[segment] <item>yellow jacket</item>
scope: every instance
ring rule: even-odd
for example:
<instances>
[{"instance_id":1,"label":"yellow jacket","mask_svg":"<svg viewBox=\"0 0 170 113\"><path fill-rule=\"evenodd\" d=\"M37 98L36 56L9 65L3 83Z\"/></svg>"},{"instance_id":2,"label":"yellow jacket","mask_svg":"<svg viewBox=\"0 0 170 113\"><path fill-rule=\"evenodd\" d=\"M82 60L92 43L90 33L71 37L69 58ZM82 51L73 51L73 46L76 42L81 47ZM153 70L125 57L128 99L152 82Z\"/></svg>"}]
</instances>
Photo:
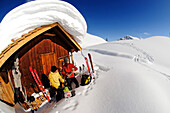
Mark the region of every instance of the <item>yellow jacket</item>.
<instances>
[{"instance_id":1,"label":"yellow jacket","mask_svg":"<svg viewBox=\"0 0 170 113\"><path fill-rule=\"evenodd\" d=\"M49 74L49 80L50 80L51 86L55 87L57 90L60 85L60 81L61 81L62 83L64 83L64 81L59 73L59 72L55 72L54 74L53 72L50 72L50 74ZM59 81L59 80L61 80Z\"/></svg>"}]
</instances>

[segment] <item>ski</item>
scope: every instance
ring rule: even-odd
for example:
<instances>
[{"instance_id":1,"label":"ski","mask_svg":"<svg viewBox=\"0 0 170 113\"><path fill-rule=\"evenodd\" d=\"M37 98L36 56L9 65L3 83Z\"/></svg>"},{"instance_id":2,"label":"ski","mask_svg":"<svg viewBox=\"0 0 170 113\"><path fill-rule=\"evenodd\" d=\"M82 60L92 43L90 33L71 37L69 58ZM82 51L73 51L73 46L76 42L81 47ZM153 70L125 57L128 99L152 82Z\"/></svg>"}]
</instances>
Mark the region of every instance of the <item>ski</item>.
<instances>
[{"instance_id":1,"label":"ski","mask_svg":"<svg viewBox=\"0 0 170 113\"><path fill-rule=\"evenodd\" d=\"M43 92L42 88L41 88L37 79L35 75L31 66L29 68L32 75L36 83L40 90L41 91ZM38 93L42 100L43 100L40 94ZM45 95L44 94L44 96L45 96Z\"/></svg>"},{"instance_id":2,"label":"ski","mask_svg":"<svg viewBox=\"0 0 170 113\"><path fill-rule=\"evenodd\" d=\"M32 67L30 66L29 68L32 75L36 83L41 91L47 99L49 102L51 99L46 93L44 90L44 89L40 82L38 81L36 76L37 76L33 71ZM39 77L38 76L38 78L39 78Z\"/></svg>"},{"instance_id":3,"label":"ski","mask_svg":"<svg viewBox=\"0 0 170 113\"><path fill-rule=\"evenodd\" d=\"M85 79L87 79L84 81L84 83L82 83L82 80L81 83L82 85L86 85L90 83L92 78L92 74L90 70L90 66L89 66L88 59L87 59L88 58L83 55L83 52L81 51L82 56L84 57L87 67L87 68L90 75L86 75L86 76L84 76ZM84 65L83 65L83 70L84 70ZM83 80L83 78L82 79ZM83 77L83 76L82 76Z\"/></svg>"},{"instance_id":4,"label":"ski","mask_svg":"<svg viewBox=\"0 0 170 113\"><path fill-rule=\"evenodd\" d=\"M82 66L83 68L82 73L83 74L86 72L84 71L85 67L83 63Z\"/></svg>"},{"instance_id":5,"label":"ski","mask_svg":"<svg viewBox=\"0 0 170 113\"><path fill-rule=\"evenodd\" d=\"M89 58L92 70L93 74L94 73L93 62L92 63L92 58L90 53L88 53Z\"/></svg>"},{"instance_id":6,"label":"ski","mask_svg":"<svg viewBox=\"0 0 170 113\"><path fill-rule=\"evenodd\" d=\"M39 84L43 91L43 93L49 102L51 99L51 98L47 92L47 91L44 87L40 79L36 70L35 68L34 71L34 72L38 81L39 81Z\"/></svg>"},{"instance_id":7,"label":"ski","mask_svg":"<svg viewBox=\"0 0 170 113\"><path fill-rule=\"evenodd\" d=\"M90 71L90 68L87 57L85 57L86 64L91 77L92 77L92 75Z\"/></svg>"}]
</instances>

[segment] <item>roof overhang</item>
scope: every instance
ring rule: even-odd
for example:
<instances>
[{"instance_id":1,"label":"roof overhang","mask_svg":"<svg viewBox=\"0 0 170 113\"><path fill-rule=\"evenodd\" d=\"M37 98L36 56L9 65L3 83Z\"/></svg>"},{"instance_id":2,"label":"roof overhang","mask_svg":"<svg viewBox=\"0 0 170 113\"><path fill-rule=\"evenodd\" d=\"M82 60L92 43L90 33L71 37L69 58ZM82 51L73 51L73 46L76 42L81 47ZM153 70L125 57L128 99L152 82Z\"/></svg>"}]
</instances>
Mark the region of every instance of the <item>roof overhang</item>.
<instances>
[{"instance_id":1,"label":"roof overhang","mask_svg":"<svg viewBox=\"0 0 170 113\"><path fill-rule=\"evenodd\" d=\"M16 52L23 46L30 41L40 35L48 30L49 30L55 27L59 27L63 33L67 36L67 40L71 42L73 43L71 44L73 44L75 48L74 51L81 51L82 49L81 47L73 37L74 36L72 36L64 30L62 26L61 25L57 23L52 23L54 24L46 25L42 26L33 30L26 34L25 34L20 38L14 41L13 42L12 44L8 45L8 47L4 49L0 55L0 69L6 61Z\"/></svg>"}]
</instances>

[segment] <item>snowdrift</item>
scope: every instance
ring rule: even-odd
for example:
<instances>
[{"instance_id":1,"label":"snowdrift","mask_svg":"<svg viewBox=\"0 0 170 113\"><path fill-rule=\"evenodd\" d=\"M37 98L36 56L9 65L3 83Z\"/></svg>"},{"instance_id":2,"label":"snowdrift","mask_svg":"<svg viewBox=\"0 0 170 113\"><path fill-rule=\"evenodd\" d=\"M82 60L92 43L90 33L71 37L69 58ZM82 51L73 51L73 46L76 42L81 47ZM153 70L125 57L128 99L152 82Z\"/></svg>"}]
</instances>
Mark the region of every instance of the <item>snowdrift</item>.
<instances>
[{"instance_id":1,"label":"snowdrift","mask_svg":"<svg viewBox=\"0 0 170 113\"><path fill-rule=\"evenodd\" d=\"M59 112L64 113L120 113L169 113L170 111L169 107L170 103L170 72L169 70L170 66L170 62L168 62L170 55L167 50L170 48L170 39L167 37L163 37L159 36L157 37L152 37L147 39L137 40L128 40L116 41L97 45L86 48L84 48L83 53L86 57L88 52L91 52L95 65L96 72L95 74L95 78L90 85L77 89L75 94L78 94L69 101L64 101L50 112L51 113ZM79 53L75 53L75 57L77 64L85 63L81 54Z\"/></svg>"},{"instance_id":2,"label":"snowdrift","mask_svg":"<svg viewBox=\"0 0 170 113\"><path fill-rule=\"evenodd\" d=\"M83 40L82 38L82 43L80 43L81 47L84 48L91 46L97 45L100 44L108 42L103 39L97 36L87 33L84 38Z\"/></svg>"},{"instance_id":3,"label":"snowdrift","mask_svg":"<svg viewBox=\"0 0 170 113\"><path fill-rule=\"evenodd\" d=\"M87 29L87 25L85 20L78 10L75 7L68 3L63 1L55 0L37 0L39 1L35 1L29 2L17 7L11 11L5 16L0 24L0 37L1 35L0 42L1 42L0 51L1 51L11 43L11 39L15 40L20 37L24 34L29 32L30 31L43 25L46 25L51 24L57 22L70 34L80 43L82 39L86 33Z\"/></svg>"}]
</instances>

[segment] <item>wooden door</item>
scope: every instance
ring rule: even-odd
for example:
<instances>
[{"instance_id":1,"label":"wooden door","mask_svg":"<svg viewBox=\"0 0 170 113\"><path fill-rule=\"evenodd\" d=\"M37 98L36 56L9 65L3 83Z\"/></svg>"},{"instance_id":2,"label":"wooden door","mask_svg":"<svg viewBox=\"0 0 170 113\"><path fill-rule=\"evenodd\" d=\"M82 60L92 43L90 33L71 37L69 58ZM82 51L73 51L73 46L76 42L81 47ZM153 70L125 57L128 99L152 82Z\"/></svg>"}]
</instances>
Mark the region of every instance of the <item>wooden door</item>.
<instances>
[{"instance_id":1,"label":"wooden door","mask_svg":"<svg viewBox=\"0 0 170 113\"><path fill-rule=\"evenodd\" d=\"M41 54L41 57L43 69L44 74L48 76L49 72L50 74L51 66L57 66L58 68L58 64L57 59L55 53L48 53L46 54Z\"/></svg>"}]
</instances>

